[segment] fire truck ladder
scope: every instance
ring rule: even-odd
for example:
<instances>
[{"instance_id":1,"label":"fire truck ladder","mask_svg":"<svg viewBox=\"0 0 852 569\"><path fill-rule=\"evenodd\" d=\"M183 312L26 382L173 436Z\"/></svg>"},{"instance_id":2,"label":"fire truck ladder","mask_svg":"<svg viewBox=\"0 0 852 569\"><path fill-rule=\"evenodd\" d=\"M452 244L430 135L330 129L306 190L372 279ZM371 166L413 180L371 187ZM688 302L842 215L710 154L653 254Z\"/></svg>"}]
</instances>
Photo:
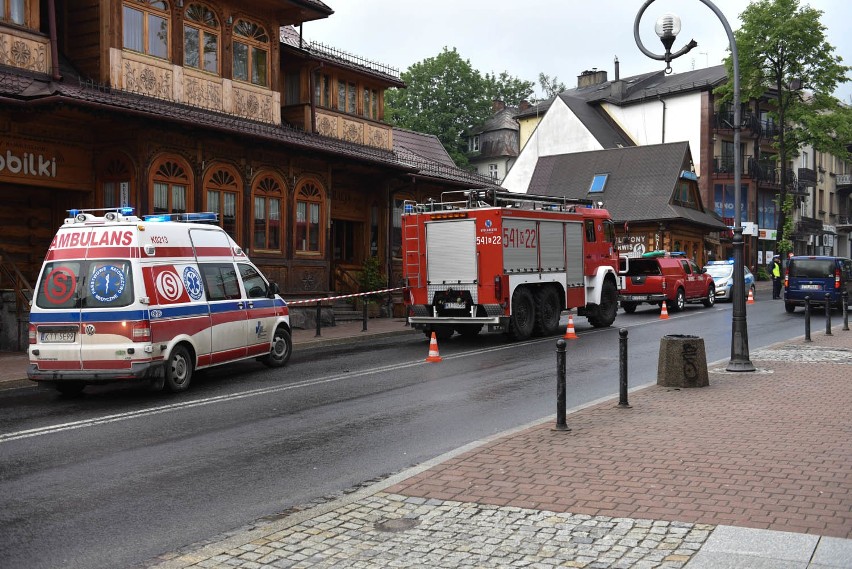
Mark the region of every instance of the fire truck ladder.
<instances>
[{"instance_id":1,"label":"fire truck ladder","mask_svg":"<svg viewBox=\"0 0 852 569\"><path fill-rule=\"evenodd\" d=\"M421 273L421 265L420 261L421 255L419 233L419 227L415 224L405 222L403 239L405 244L404 275L407 279L408 286L414 287L418 287L422 286Z\"/></svg>"},{"instance_id":2,"label":"fire truck ladder","mask_svg":"<svg viewBox=\"0 0 852 569\"><path fill-rule=\"evenodd\" d=\"M433 203L433 209L455 209L485 207L510 207L524 209L558 211L575 211L577 206L588 207L595 207L595 202L587 199L572 198L519 193L490 189L484 190L458 190L441 193L441 202Z\"/></svg>"}]
</instances>

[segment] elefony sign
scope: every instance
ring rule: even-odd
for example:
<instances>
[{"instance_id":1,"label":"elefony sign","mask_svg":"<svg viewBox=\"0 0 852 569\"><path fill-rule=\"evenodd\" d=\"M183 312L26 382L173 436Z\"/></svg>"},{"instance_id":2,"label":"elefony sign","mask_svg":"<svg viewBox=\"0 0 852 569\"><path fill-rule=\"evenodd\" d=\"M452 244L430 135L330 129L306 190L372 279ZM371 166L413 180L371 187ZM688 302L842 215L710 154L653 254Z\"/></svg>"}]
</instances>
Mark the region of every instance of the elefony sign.
<instances>
[{"instance_id":1,"label":"elefony sign","mask_svg":"<svg viewBox=\"0 0 852 569\"><path fill-rule=\"evenodd\" d=\"M88 190L92 188L91 152L78 147L57 145L39 141L10 137L0 140L0 181L12 182L21 184L62 187L68 189L79 189Z\"/></svg>"}]
</instances>

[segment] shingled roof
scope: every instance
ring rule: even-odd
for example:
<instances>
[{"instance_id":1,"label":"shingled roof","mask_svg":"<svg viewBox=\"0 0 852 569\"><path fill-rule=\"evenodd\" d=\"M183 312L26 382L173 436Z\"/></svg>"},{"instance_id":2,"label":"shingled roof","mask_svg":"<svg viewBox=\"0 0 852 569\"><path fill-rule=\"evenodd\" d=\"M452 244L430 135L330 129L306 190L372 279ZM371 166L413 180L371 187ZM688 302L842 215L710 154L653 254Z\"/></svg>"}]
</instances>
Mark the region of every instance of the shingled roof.
<instances>
[{"instance_id":1,"label":"shingled roof","mask_svg":"<svg viewBox=\"0 0 852 569\"><path fill-rule=\"evenodd\" d=\"M615 221L658 221L682 219L715 230L725 229L725 224L716 216L705 211L700 203L695 209L672 203L674 191L683 171L692 171L692 161L688 142L671 143L583 152L540 157L532 177L528 192L534 194L603 201ZM588 193L593 177L598 174L608 174L604 192Z\"/></svg>"}]
</instances>

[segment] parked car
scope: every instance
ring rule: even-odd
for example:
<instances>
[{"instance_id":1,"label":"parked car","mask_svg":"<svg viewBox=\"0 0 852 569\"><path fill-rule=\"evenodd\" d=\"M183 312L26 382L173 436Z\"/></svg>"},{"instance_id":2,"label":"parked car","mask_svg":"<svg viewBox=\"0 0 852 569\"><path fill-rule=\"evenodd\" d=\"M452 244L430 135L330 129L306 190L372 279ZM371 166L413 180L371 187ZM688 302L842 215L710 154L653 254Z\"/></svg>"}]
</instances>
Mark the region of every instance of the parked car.
<instances>
[{"instance_id":1,"label":"parked car","mask_svg":"<svg viewBox=\"0 0 852 569\"><path fill-rule=\"evenodd\" d=\"M661 305L665 301L670 312L682 311L686 303L702 302L706 307L712 307L715 302L715 293L716 289L713 278L683 253L672 253L661 251L645 253L641 258L627 259L627 268L621 275L621 287L619 295L621 306L628 314L634 312L639 304L644 303Z\"/></svg>"},{"instance_id":2,"label":"parked car","mask_svg":"<svg viewBox=\"0 0 852 569\"><path fill-rule=\"evenodd\" d=\"M812 305L824 306L826 301L826 293L831 307L838 309L842 308L842 295L843 291L852 296L852 261L848 258L828 256L795 256L790 258L785 272L784 289L785 310L789 313L793 313L796 307L805 305L805 297L809 295Z\"/></svg>"},{"instance_id":3,"label":"parked car","mask_svg":"<svg viewBox=\"0 0 852 569\"><path fill-rule=\"evenodd\" d=\"M712 277L715 284L716 301L732 300L732 296L734 280L733 276L734 260L727 260L723 261L710 261L703 269ZM744 289L746 297L750 291L754 296L755 290L755 277L748 267L744 267Z\"/></svg>"}]
</instances>

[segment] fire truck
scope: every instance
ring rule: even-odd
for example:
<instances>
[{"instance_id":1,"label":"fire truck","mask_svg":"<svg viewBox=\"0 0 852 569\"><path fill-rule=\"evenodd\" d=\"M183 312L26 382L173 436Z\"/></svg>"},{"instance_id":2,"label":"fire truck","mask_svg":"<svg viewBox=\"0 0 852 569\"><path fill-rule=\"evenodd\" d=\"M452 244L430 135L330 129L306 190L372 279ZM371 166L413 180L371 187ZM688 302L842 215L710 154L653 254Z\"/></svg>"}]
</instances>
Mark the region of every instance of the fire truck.
<instances>
[{"instance_id":1,"label":"fire truck","mask_svg":"<svg viewBox=\"0 0 852 569\"><path fill-rule=\"evenodd\" d=\"M465 337L476 336L485 326L490 331L503 331L514 341L558 332L561 311L575 308L595 327L609 327L615 319L618 303L618 257L613 223L608 212L591 201L525 194L489 189L445 192L439 201L405 202L401 219L405 300L408 305L409 322L430 337L433 331L439 339L449 338L456 332Z\"/></svg>"}]
</instances>

